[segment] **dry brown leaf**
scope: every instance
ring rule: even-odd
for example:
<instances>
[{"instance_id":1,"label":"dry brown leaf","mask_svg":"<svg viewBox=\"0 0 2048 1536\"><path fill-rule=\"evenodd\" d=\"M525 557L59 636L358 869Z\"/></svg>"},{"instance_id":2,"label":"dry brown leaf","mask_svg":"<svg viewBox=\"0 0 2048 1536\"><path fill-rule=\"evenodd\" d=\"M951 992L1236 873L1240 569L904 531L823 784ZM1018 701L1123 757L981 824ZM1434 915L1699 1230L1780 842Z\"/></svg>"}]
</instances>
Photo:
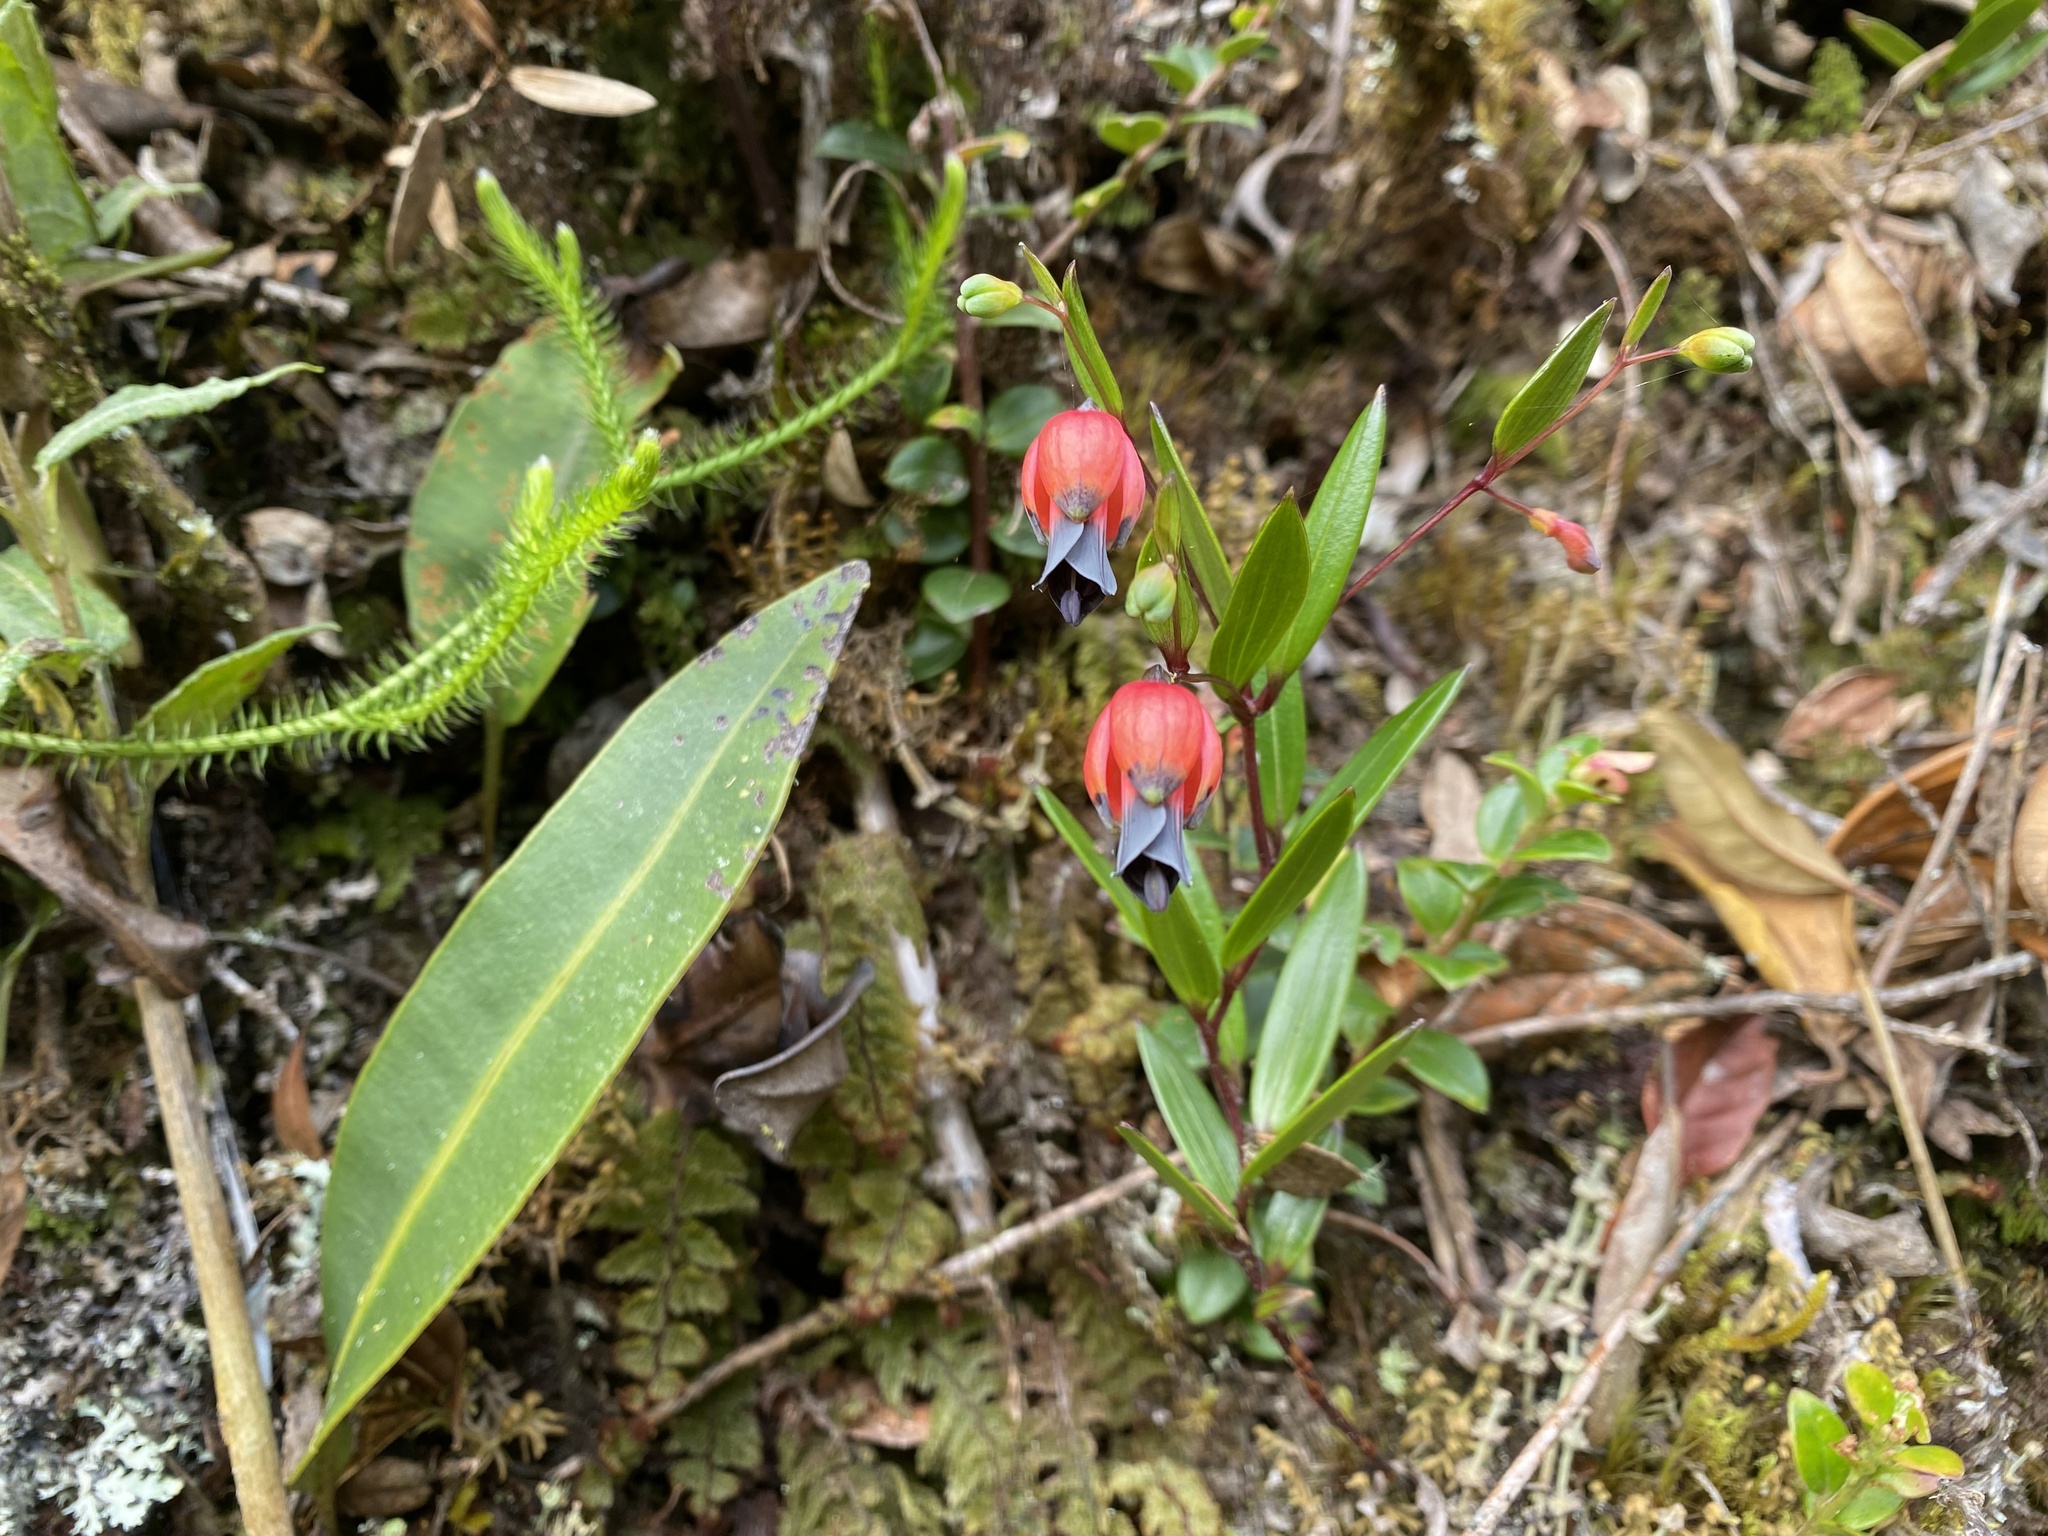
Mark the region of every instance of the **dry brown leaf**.
<instances>
[{"instance_id":1,"label":"dry brown leaf","mask_svg":"<svg viewBox=\"0 0 2048 1536\"><path fill-rule=\"evenodd\" d=\"M1925 1128L1927 1139L1959 1161L1970 1161L1974 1151L1971 1138L1978 1135L2009 1137L2017 1134L2017 1127L1971 1100L1957 1095L1949 1095L1930 1113Z\"/></svg>"},{"instance_id":2,"label":"dry brown leaf","mask_svg":"<svg viewBox=\"0 0 2048 1536\"><path fill-rule=\"evenodd\" d=\"M10 1121L4 1112L0 1112L0 1293L4 1293L7 1277L25 1229L28 1190L24 1168L24 1158L14 1138Z\"/></svg>"},{"instance_id":3,"label":"dry brown leaf","mask_svg":"<svg viewBox=\"0 0 2048 1536\"><path fill-rule=\"evenodd\" d=\"M1832 891L1795 895L1756 888L1725 878L1682 824L1666 822L1650 830L1648 852L1679 869L1706 897L1758 973L1775 989L1842 994L1856 990L1856 955L1851 898ZM1803 1020L1808 1033L1835 1058L1842 1044L1859 1026L1852 1020L1836 1015L1808 1014Z\"/></svg>"},{"instance_id":4,"label":"dry brown leaf","mask_svg":"<svg viewBox=\"0 0 2048 1536\"><path fill-rule=\"evenodd\" d=\"M451 189L445 179L436 183L428 210L428 224L437 242L445 250L452 252L461 248L461 234L460 221Z\"/></svg>"},{"instance_id":5,"label":"dry brown leaf","mask_svg":"<svg viewBox=\"0 0 2048 1536\"><path fill-rule=\"evenodd\" d=\"M1674 1070L1681 1109L1681 1184L1716 1175L1735 1163L1771 1099L1778 1053L1777 1044L1762 1015L1705 1020L1673 1042ZM1662 1073L1654 1068L1646 1074L1642 1092L1642 1111L1646 1125L1655 1128L1662 1118Z\"/></svg>"},{"instance_id":6,"label":"dry brown leaf","mask_svg":"<svg viewBox=\"0 0 2048 1536\"><path fill-rule=\"evenodd\" d=\"M272 1094L273 1126L280 1144L302 1157L317 1161L326 1159L327 1153L313 1118L304 1061L307 1042L303 1032L293 1043L291 1050L279 1070Z\"/></svg>"},{"instance_id":7,"label":"dry brown leaf","mask_svg":"<svg viewBox=\"0 0 2048 1536\"><path fill-rule=\"evenodd\" d=\"M1432 834L1429 857L1467 863L1480 863L1484 859L1476 839L1475 819L1483 793L1476 772L1464 758L1452 751L1440 750L1431 759L1420 791L1420 807L1425 822Z\"/></svg>"},{"instance_id":8,"label":"dry brown leaf","mask_svg":"<svg viewBox=\"0 0 2048 1536\"><path fill-rule=\"evenodd\" d=\"M1610 1225L1595 1289L1591 1328L1597 1334L1614 1319L1662 1249L1674 1222L1679 1181L1680 1141L1669 1118L1643 1142L1627 1191ZM1621 1408L1635 1393L1643 1350L1642 1343L1629 1334L1609 1355L1587 1411L1586 1432L1591 1444L1603 1446L1616 1425Z\"/></svg>"},{"instance_id":9,"label":"dry brown leaf","mask_svg":"<svg viewBox=\"0 0 2048 1536\"><path fill-rule=\"evenodd\" d=\"M768 336L774 325L779 300L787 287L813 269L814 260L807 252L772 252L764 250L714 261L676 284L647 295L640 303L641 322L649 339L685 350L712 350L757 342Z\"/></svg>"},{"instance_id":10,"label":"dry brown leaf","mask_svg":"<svg viewBox=\"0 0 2048 1536\"><path fill-rule=\"evenodd\" d=\"M875 506L875 498L865 485L848 431L842 427L834 430L827 443L822 466L822 482L826 493L843 506L862 508Z\"/></svg>"},{"instance_id":11,"label":"dry brown leaf","mask_svg":"<svg viewBox=\"0 0 2048 1536\"><path fill-rule=\"evenodd\" d=\"M1902 701L1897 695L1899 675L1873 667L1859 666L1841 670L1819 683L1794 706L1774 743L1775 750L1788 756L1812 757L1817 746L1838 744L1856 747L1872 747L1882 744L1918 718L1924 718L1929 703L1923 694Z\"/></svg>"},{"instance_id":12,"label":"dry brown leaf","mask_svg":"<svg viewBox=\"0 0 2048 1536\"><path fill-rule=\"evenodd\" d=\"M430 212L437 188L441 186L445 163L446 131L441 115L431 112L422 120L416 132L395 193L388 226L385 259L386 269L395 269L409 259L430 226Z\"/></svg>"},{"instance_id":13,"label":"dry brown leaf","mask_svg":"<svg viewBox=\"0 0 2048 1536\"><path fill-rule=\"evenodd\" d=\"M481 0L454 0L453 8L477 40L494 55L502 52L500 36L494 20Z\"/></svg>"},{"instance_id":14,"label":"dry brown leaf","mask_svg":"<svg viewBox=\"0 0 2048 1536\"><path fill-rule=\"evenodd\" d=\"M1795 306L1785 325L1802 327L1841 388L1853 394L1928 382L1930 353L1925 316L1936 308L1954 278L1952 254L1914 237L1918 227L1887 217L1871 232L1851 224L1825 267L1821 283Z\"/></svg>"},{"instance_id":15,"label":"dry brown leaf","mask_svg":"<svg viewBox=\"0 0 2048 1536\"><path fill-rule=\"evenodd\" d=\"M931 1424L931 1409L929 1404L914 1404L904 1408L893 1407L883 1402L879 1402L846 1429L847 1436L857 1441L890 1450L914 1450L929 1438Z\"/></svg>"},{"instance_id":16,"label":"dry brown leaf","mask_svg":"<svg viewBox=\"0 0 2048 1536\"><path fill-rule=\"evenodd\" d=\"M1145 280L1170 291L1207 297L1228 296L1257 283L1263 268L1258 247L1241 236L1206 223L1199 215L1183 214L1161 219L1152 226L1138 255L1137 270Z\"/></svg>"},{"instance_id":17,"label":"dry brown leaf","mask_svg":"<svg viewBox=\"0 0 2048 1536\"><path fill-rule=\"evenodd\" d=\"M1523 921L1507 948L1509 956L1517 971L1589 971L1630 965L1647 972L1704 970L1704 956L1696 947L1647 916L1628 907L1596 897L1582 897L1575 901L1554 907Z\"/></svg>"},{"instance_id":18,"label":"dry brown leaf","mask_svg":"<svg viewBox=\"0 0 2048 1536\"><path fill-rule=\"evenodd\" d=\"M52 771L41 767L0 768L0 855L12 860L47 889L61 904L98 924L125 961L176 998L188 995L201 985L209 942L204 929L123 897L99 879L88 867L85 852L73 833L60 784Z\"/></svg>"},{"instance_id":19,"label":"dry brown leaf","mask_svg":"<svg viewBox=\"0 0 2048 1536\"><path fill-rule=\"evenodd\" d=\"M1799 897L1858 890L1853 881L1802 820L1764 795L1749 777L1740 750L1694 719L1661 708L1645 714L1644 723L1656 744L1668 798L1702 857L1713 864L1721 878L1755 890Z\"/></svg>"},{"instance_id":20,"label":"dry brown leaf","mask_svg":"<svg viewBox=\"0 0 2048 1536\"><path fill-rule=\"evenodd\" d=\"M2037 773L2025 796L2013 830L2012 862L2015 879L2035 915L2048 923L2048 764Z\"/></svg>"},{"instance_id":21,"label":"dry brown leaf","mask_svg":"<svg viewBox=\"0 0 2048 1536\"><path fill-rule=\"evenodd\" d=\"M635 115L657 106L657 98L639 87L599 75L550 67L520 65L507 70L507 82L519 96L551 110L578 116L618 118Z\"/></svg>"}]
</instances>

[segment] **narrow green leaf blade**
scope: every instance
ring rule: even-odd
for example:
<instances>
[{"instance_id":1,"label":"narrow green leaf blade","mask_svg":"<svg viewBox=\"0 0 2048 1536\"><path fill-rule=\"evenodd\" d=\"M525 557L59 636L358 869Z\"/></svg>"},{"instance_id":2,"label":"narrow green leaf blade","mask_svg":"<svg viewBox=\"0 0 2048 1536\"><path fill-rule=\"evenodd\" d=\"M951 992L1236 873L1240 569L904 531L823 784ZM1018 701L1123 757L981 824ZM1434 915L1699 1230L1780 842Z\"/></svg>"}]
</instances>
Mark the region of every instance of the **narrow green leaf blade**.
<instances>
[{"instance_id":1,"label":"narrow green leaf blade","mask_svg":"<svg viewBox=\"0 0 2048 1536\"><path fill-rule=\"evenodd\" d=\"M1239 1180L1237 1148L1226 1121L1211 1092L1176 1051L1148 1027L1140 1025L1137 1031L1142 1065L1162 1115L1194 1178L1228 1205L1235 1201Z\"/></svg>"},{"instance_id":2,"label":"narrow green leaf blade","mask_svg":"<svg viewBox=\"0 0 2048 1536\"><path fill-rule=\"evenodd\" d=\"M1220 972L1217 953L1185 886L1176 889L1165 911L1155 913L1144 909L1144 925L1140 930L1175 995L1192 1011L1208 1007L1220 994Z\"/></svg>"},{"instance_id":3,"label":"narrow green leaf blade","mask_svg":"<svg viewBox=\"0 0 2048 1536\"><path fill-rule=\"evenodd\" d=\"M85 414L56 432L37 455L33 464L38 474L46 474L93 442L149 421L201 414L290 373L322 371L310 363L291 362L252 376L208 380L196 386L134 385L122 387Z\"/></svg>"},{"instance_id":4,"label":"narrow green leaf blade","mask_svg":"<svg viewBox=\"0 0 2048 1536\"><path fill-rule=\"evenodd\" d=\"M1466 668L1445 675L1385 723L1343 764L1318 796L1307 814L1312 819L1329 800L1348 789L1356 793L1356 820L1361 826L1387 789L1446 714L1461 690Z\"/></svg>"},{"instance_id":5,"label":"narrow green leaf blade","mask_svg":"<svg viewBox=\"0 0 2048 1536\"><path fill-rule=\"evenodd\" d=\"M1493 452L1495 460L1507 459L1532 442L1566 412L1582 386L1616 301L1610 300L1589 315L1561 342L1502 412L1493 436Z\"/></svg>"},{"instance_id":6,"label":"narrow green leaf blade","mask_svg":"<svg viewBox=\"0 0 2048 1536\"><path fill-rule=\"evenodd\" d=\"M1634 349L1643 339L1660 310L1672 279L1672 268L1667 266L1652 281L1633 313L1624 332L1623 345L1624 352Z\"/></svg>"},{"instance_id":7,"label":"narrow green leaf blade","mask_svg":"<svg viewBox=\"0 0 2048 1536\"><path fill-rule=\"evenodd\" d=\"M1257 718L1255 728L1264 812L1275 825L1286 825L1299 809L1307 768L1307 725L1305 701L1300 675L1290 675L1276 698L1273 706Z\"/></svg>"},{"instance_id":8,"label":"narrow green leaf blade","mask_svg":"<svg viewBox=\"0 0 2048 1536\"><path fill-rule=\"evenodd\" d=\"M322 1244L322 1294L331 1368L325 1414L309 1455L404 1352L541 1179L746 881L778 817L869 572L857 561L818 579L750 619L662 688L635 713L461 915L395 1013L356 1085L335 1152Z\"/></svg>"},{"instance_id":9,"label":"narrow green leaf blade","mask_svg":"<svg viewBox=\"0 0 2048 1536\"><path fill-rule=\"evenodd\" d=\"M1123 411L1122 395L1087 313L1075 265L1069 265L1061 291L1068 315L1067 346L1078 384L1099 406L1121 419Z\"/></svg>"},{"instance_id":10,"label":"narrow green leaf blade","mask_svg":"<svg viewBox=\"0 0 2048 1536\"><path fill-rule=\"evenodd\" d=\"M1852 34L1883 62L1895 70L1910 64L1926 51L1921 46L1896 26L1879 18L1853 10L1844 10L1844 21Z\"/></svg>"},{"instance_id":11,"label":"narrow green leaf blade","mask_svg":"<svg viewBox=\"0 0 2048 1536\"><path fill-rule=\"evenodd\" d=\"M1176 1191L1187 1205L1225 1235L1238 1235L1239 1229L1233 1216L1205 1189L1194 1181L1163 1152L1128 1123L1117 1126L1118 1135Z\"/></svg>"},{"instance_id":12,"label":"narrow green leaf blade","mask_svg":"<svg viewBox=\"0 0 2048 1536\"><path fill-rule=\"evenodd\" d=\"M1163 498L1169 481L1174 487L1178 550L1168 551L1180 555L1182 573L1193 577L1213 621L1225 612L1233 595L1233 580L1219 539L1194 489L1194 483L1155 403L1151 408L1151 432Z\"/></svg>"},{"instance_id":13,"label":"narrow green leaf blade","mask_svg":"<svg viewBox=\"0 0 2048 1536\"><path fill-rule=\"evenodd\" d=\"M1948 106L1962 106L2000 92L2048 49L2048 29L2025 37L2012 39L1989 55L1968 74L1960 76L1944 98Z\"/></svg>"},{"instance_id":14,"label":"narrow green leaf blade","mask_svg":"<svg viewBox=\"0 0 2048 1536\"><path fill-rule=\"evenodd\" d=\"M1442 1031L1425 1028L1414 1034L1402 1056L1402 1065L1416 1080L1478 1113L1485 1113L1490 1104L1490 1079L1482 1058L1464 1041Z\"/></svg>"},{"instance_id":15,"label":"narrow green leaf blade","mask_svg":"<svg viewBox=\"0 0 2048 1536\"><path fill-rule=\"evenodd\" d=\"M1386 437L1386 393L1383 386L1351 429L1316 494L1306 523L1310 568L1304 601L1285 640L1268 663L1275 676L1291 676L1306 658L1336 610L1357 554L1376 488Z\"/></svg>"},{"instance_id":16,"label":"narrow green leaf blade","mask_svg":"<svg viewBox=\"0 0 2048 1536\"><path fill-rule=\"evenodd\" d=\"M1077 819L1044 785L1035 791L1039 807L1100 888L1110 897L1131 936L1140 942L1146 941L1150 914L1134 891L1118 876Z\"/></svg>"},{"instance_id":17,"label":"narrow green leaf blade","mask_svg":"<svg viewBox=\"0 0 2048 1536\"><path fill-rule=\"evenodd\" d=\"M1302 923L1272 996L1254 1065L1248 1107L1252 1125L1268 1132L1287 1122L1311 1099L1335 1048L1355 964L1367 897L1364 862L1355 854L1339 862L1315 908Z\"/></svg>"},{"instance_id":18,"label":"narrow green leaf blade","mask_svg":"<svg viewBox=\"0 0 2048 1536\"><path fill-rule=\"evenodd\" d=\"M1290 840L1270 873L1262 880L1232 922L1223 940L1221 962L1230 969L1254 952L1314 889L1343 851L1355 827L1354 795L1347 790L1332 799Z\"/></svg>"},{"instance_id":19,"label":"narrow green leaf blade","mask_svg":"<svg viewBox=\"0 0 2048 1536\"><path fill-rule=\"evenodd\" d=\"M1360 1104L1398 1060L1414 1032L1422 1026L1415 1024L1387 1038L1358 1060L1332 1086L1310 1102L1246 1163L1240 1176L1244 1185L1255 1184L1296 1150Z\"/></svg>"},{"instance_id":20,"label":"narrow green leaf blade","mask_svg":"<svg viewBox=\"0 0 2048 1536\"><path fill-rule=\"evenodd\" d=\"M79 182L58 122L58 99L53 75L41 39L36 13L24 0L8 0L0 6L0 169L32 248L46 260L59 260L94 242L95 230L92 208Z\"/></svg>"},{"instance_id":21,"label":"narrow green leaf blade","mask_svg":"<svg viewBox=\"0 0 2048 1536\"><path fill-rule=\"evenodd\" d=\"M1971 70L2011 38L2036 10L2042 0L1981 0L1955 39L1953 51L1929 78L1929 87L1936 90Z\"/></svg>"},{"instance_id":22,"label":"narrow green leaf blade","mask_svg":"<svg viewBox=\"0 0 2048 1536\"><path fill-rule=\"evenodd\" d=\"M1208 671L1240 687L1251 679L1287 634L1301 608L1309 573L1309 550L1305 529L1291 496L1271 512L1245 559L1209 650Z\"/></svg>"}]
</instances>

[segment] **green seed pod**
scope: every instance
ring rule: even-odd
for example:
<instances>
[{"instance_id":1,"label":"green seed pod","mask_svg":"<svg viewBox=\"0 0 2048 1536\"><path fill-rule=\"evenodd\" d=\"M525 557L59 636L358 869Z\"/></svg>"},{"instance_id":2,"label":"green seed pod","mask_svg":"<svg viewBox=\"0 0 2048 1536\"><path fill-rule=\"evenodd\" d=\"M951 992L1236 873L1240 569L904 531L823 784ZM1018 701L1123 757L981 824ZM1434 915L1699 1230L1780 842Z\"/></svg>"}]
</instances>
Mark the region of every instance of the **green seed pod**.
<instances>
[{"instance_id":1,"label":"green seed pod","mask_svg":"<svg viewBox=\"0 0 2048 1536\"><path fill-rule=\"evenodd\" d=\"M1736 327L1722 326L1700 331L1686 338L1677 349L1680 355L1704 371L1727 374L1748 372L1752 367L1755 338L1746 331Z\"/></svg>"},{"instance_id":2,"label":"green seed pod","mask_svg":"<svg viewBox=\"0 0 2048 1536\"><path fill-rule=\"evenodd\" d=\"M1022 291L1016 283L985 273L977 273L962 282L956 303L959 309L975 317L986 319L1004 314L1022 302Z\"/></svg>"}]
</instances>

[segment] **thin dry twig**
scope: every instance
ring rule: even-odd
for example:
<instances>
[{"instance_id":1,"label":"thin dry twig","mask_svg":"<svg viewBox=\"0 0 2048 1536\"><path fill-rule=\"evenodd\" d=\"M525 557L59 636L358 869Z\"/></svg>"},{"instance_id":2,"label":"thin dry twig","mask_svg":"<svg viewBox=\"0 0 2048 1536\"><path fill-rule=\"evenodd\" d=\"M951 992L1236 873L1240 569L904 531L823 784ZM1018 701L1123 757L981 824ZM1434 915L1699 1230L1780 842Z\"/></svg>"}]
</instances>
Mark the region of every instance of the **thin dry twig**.
<instances>
[{"instance_id":1,"label":"thin dry twig","mask_svg":"<svg viewBox=\"0 0 2048 1536\"><path fill-rule=\"evenodd\" d=\"M1010 1229L940 1264L926 1282L885 1297L865 1299L858 1307L845 1301L831 1302L733 1351L692 1380L676 1397L650 1407L635 1420L636 1429L653 1429L697 1402L740 1373L765 1364L814 1339L821 1338L862 1317L878 1315L900 1300L926 1293L945 1294L989 1271L998 1263L1079 1220L1149 1186L1158 1177L1149 1166L1140 1166L1052 1211Z\"/></svg>"},{"instance_id":2,"label":"thin dry twig","mask_svg":"<svg viewBox=\"0 0 2048 1536\"><path fill-rule=\"evenodd\" d=\"M1420 1248L1408 1238L1377 1222L1351 1212L1339 1209L1330 1209L1325 1213L1324 1224L1358 1233L1394 1248L1412 1260L1423 1272L1430 1285L1449 1306L1456 1307L1465 1299L1456 1286Z\"/></svg>"},{"instance_id":3,"label":"thin dry twig","mask_svg":"<svg viewBox=\"0 0 2048 1536\"><path fill-rule=\"evenodd\" d=\"M1903 609L1900 622L1909 626L1922 624L1932 617L1951 589L1972 564L2017 523L2048 505L2048 475L2041 476L2010 492L1997 510L1976 522L1952 542Z\"/></svg>"},{"instance_id":4,"label":"thin dry twig","mask_svg":"<svg viewBox=\"0 0 2048 1536\"><path fill-rule=\"evenodd\" d=\"M1616 1316L1609 1322L1585 1357L1582 1369L1541 1426L1522 1447L1468 1524L1465 1536L1492 1536L1566 1429L1583 1412L1597 1387L1606 1359L1649 1310L1714 1217L1778 1155L1797 1128L1801 1116L1789 1114L1753 1146L1720 1181L1709 1196L1679 1226Z\"/></svg>"},{"instance_id":5,"label":"thin dry twig","mask_svg":"<svg viewBox=\"0 0 2048 1536\"><path fill-rule=\"evenodd\" d=\"M1692 1018L1723 1017L1757 1012L1858 1014L1862 1008L1860 995L1759 991L1715 997L1626 1005L1568 1014L1529 1016L1461 1033L1461 1040L1483 1052L1589 1029L1632 1027ZM1948 974L1905 985L1882 989L1877 995L1884 1008L1898 1008L1933 1001L1988 983L2012 979L2033 971L2036 962L2029 953L2012 953L1985 960ZM2013 1065L2025 1063L1998 1045L1892 1019L1892 1030L1934 1043L1978 1052Z\"/></svg>"}]
</instances>

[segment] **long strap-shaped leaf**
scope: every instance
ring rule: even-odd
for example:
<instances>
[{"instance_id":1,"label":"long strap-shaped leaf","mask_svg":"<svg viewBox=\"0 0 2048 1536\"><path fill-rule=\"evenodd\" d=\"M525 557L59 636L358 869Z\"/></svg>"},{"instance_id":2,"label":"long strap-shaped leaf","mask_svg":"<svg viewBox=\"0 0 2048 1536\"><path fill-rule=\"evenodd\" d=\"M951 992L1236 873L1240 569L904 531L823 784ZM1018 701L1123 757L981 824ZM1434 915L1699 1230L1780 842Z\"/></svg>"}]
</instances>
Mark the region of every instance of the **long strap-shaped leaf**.
<instances>
[{"instance_id":1,"label":"long strap-shaped leaf","mask_svg":"<svg viewBox=\"0 0 2048 1536\"><path fill-rule=\"evenodd\" d=\"M776 822L869 572L856 561L794 593L740 626L641 707L464 912L395 1013L355 1089L336 1149L323 1231L322 1292L331 1366L325 1414L308 1458L415 1338L535 1188L746 880Z\"/></svg>"}]
</instances>

